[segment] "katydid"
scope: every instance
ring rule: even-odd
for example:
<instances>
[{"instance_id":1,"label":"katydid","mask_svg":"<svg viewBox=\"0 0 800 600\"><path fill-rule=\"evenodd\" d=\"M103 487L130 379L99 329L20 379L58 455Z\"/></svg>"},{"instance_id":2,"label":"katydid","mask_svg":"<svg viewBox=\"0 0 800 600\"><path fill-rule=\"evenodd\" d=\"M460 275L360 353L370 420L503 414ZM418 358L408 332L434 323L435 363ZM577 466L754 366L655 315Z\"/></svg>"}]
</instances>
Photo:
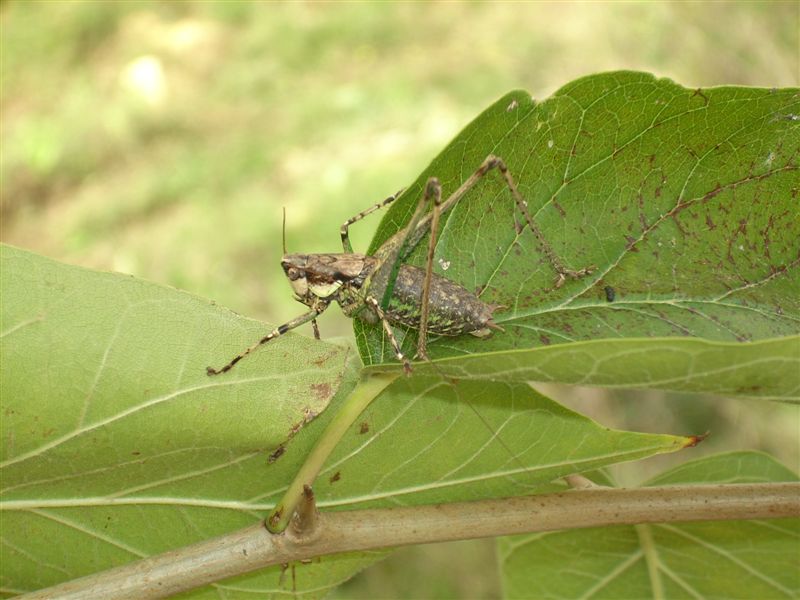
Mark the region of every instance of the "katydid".
<instances>
[{"instance_id":1,"label":"katydid","mask_svg":"<svg viewBox=\"0 0 800 600\"><path fill-rule=\"evenodd\" d=\"M536 237L541 249L557 274L555 286L559 287L569 278L578 278L592 272L593 266L574 271L566 268L532 218L507 166L501 158L491 155L443 202L440 182L434 177L428 179L424 193L408 225L390 238L371 256L353 252L349 239L349 226L394 201L400 192L348 219L340 228L344 253L338 254L284 254L281 265L298 301L309 307L309 311L276 328L219 369L207 368L209 376L227 372L243 358L262 345L307 322L311 322L317 335L316 318L334 302L338 303L345 315L374 323L380 322L397 358L409 374L412 364L403 353L391 325L402 325L418 330L417 358L427 359L427 334L450 336L469 334L480 337L490 335L492 330L503 330L494 322L493 313L501 306L484 303L477 295L458 284L432 272L439 217L454 206L490 171L498 169L528 226ZM403 263L429 230L430 235L425 269Z\"/></svg>"}]
</instances>

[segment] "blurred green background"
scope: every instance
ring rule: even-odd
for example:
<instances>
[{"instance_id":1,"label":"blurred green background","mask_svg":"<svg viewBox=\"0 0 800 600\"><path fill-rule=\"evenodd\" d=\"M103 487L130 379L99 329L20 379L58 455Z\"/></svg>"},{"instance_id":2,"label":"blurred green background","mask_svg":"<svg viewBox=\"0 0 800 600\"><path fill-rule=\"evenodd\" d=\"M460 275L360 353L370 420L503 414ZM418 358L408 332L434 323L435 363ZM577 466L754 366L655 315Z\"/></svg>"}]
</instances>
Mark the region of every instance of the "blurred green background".
<instances>
[{"instance_id":1,"label":"blurred green background","mask_svg":"<svg viewBox=\"0 0 800 600\"><path fill-rule=\"evenodd\" d=\"M522 87L541 99L582 74L619 69L646 70L693 88L729 84L771 87L797 86L800 81L800 2L393 3L117 2L10 2L0 4L1 73L0 178L2 240L72 264L129 273L208 297L240 313L278 324L300 313L281 272L281 207L286 207L288 249L299 253L340 251L338 227L348 217L408 184L463 126L505 92ZM693 456L725 449L763 448L798 470L798 411L793 407L684 396L608 392L546 386L545 391L609 426L685 434L712 429L714 434ZM337 590L335 597L437 597L492 598L500 593L489 541L406 549ZM332 309L320 322L323 336L352 335L349 321ZM351 230L355 249L365 250L379 217L361 222ZM620 479L635 481L648 466L619 472ZM669 464L670 457L647 462L656 471Z\"/></svg>"}]
</instances>

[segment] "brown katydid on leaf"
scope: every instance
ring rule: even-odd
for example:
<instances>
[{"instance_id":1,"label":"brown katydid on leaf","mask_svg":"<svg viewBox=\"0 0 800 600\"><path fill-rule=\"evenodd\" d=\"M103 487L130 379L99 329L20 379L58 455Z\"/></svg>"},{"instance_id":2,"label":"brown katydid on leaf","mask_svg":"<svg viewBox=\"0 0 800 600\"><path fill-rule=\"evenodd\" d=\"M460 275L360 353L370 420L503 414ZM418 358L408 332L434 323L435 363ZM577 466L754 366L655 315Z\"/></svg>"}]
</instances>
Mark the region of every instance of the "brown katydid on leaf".
<instances>
[{"instance_id":1,"label":"brown katydid on leaf","mask_svg":"<svg viewBox=\"0 0 800 600\"><path fill-rule=\"evenodd\" d=\"M528 211L526 202L519 192L512 176L502 158L489 154L465 181L446 198L442 197L440 183L436 177L430 177L409 223L379 247L374 256L354 253L349 240L349 226L395 201L399 195L392 196L345 221L340 230L344 253L328 254L284 254L281 265L297 300L308 307L308 311L279 326L237 355L221 368L206 367L207 374L213 376L227 373L241 360L265 344L310 321L317 337L316 319L335 302L348 317L361 319L369 323L380 323L398 361L402 363L407 374L411 373L411 362L400 348L391 326L400 324L418 331L416 358L428 360L426 341L428 334L454 337L469 334L484 339L494 330L504 331L493 321L493 313L501 306L484 302L474 293L445 277L434 274L432 270L440 215L452 210L490 173L497 172L503 179L517 209L524 218L526 228L533 235L554 272L554 286L559 289L567 279L579 279L594 271L594 266L572 269L565 267ZM424 269L402 263L424 237L428 237L427 258Z\"/></svg>"}]
</instances>

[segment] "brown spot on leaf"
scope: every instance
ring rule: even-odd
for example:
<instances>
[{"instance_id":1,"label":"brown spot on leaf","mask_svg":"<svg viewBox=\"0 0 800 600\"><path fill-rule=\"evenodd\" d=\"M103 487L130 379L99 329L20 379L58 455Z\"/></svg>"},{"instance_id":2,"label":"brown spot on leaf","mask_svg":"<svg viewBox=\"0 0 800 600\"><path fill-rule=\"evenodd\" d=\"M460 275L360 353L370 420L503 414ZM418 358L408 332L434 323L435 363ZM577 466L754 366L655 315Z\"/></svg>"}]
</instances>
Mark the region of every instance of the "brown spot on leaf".
<instances>
[{"instance_id":1,"label":"brown spot on leaf","mask_svg":"<svg viewBox=\"0 0 800 600\"><path fill-rule=\"evenodd\" d=\"M704 105L708 105L709 101L708 97L704 94L701 88L697 88L694 92L690 98L691 99L697 97L695 96L700 96L704 101Z\"/></svg>"},{"instance_id":2,"label":"brown spot on leaf","mask_svg":"<svg viewBox=\"0 0 800 600\"><path fill-rule=\"evenodd\" d=\"M330 477L330 483L334 483L340 480L341 478L341 472L337 471L334 475Z\"/></svg>"},{"instance_id":3,"label":"brown spot on leaf","mask_svg":"<svg viewBox=\"0 0 800 600\"><path fill-rule=\"evenodd\" d=\"M637 240L636 238L629 236L626 235L625 238L627 242L626 249L626 250L636 252L638 252L638 248L635 247Z\"/></svg>"},{"instance_id":4,"label":"brown spot on leaf","mask_svg":"<svg viewBox=\"0 0 800 600\"><path fill-rule=\"evenodd\" d=\"M296 435L300 430L303 426L307 424L313 420L318 416L317 412L306 406L303 410L303 419L292 425L288 436L287 441Z\"/></svg>"},{"instance_id":5,"label":"brown spot on leaf","mask_svg":"<svg viewBox=\"0 0 800 600\"><path fill-rule=\"evenodd\" d=\"M328 383L320 383L318 384L311 384L311 389L318 399L323 400L329 398L331 394L331 385Z\"/></svg>"},{"instance_id":6,"label":"brown spot on leaf","mask_svg":"<svg viewBox=\"0 0 800 600\"><path fill-rule=\"evenodd\" d=\"M702 200L705 201L712 199L722 191L722 187L718 182L716 186L716 187L712 190L708 192L703 196Z\"/></svg>"},{"instance_id":7,"label":"brown spot on leaf","mask_svg":"<svg viewBox=\"0 0 800 600\"><path fill-rule=\"evenodd\" d=\"M275 462L285 453L286 449L284 445L280 444L268 457L268 464L272 464Z\"/></svg>"}]
</instances>

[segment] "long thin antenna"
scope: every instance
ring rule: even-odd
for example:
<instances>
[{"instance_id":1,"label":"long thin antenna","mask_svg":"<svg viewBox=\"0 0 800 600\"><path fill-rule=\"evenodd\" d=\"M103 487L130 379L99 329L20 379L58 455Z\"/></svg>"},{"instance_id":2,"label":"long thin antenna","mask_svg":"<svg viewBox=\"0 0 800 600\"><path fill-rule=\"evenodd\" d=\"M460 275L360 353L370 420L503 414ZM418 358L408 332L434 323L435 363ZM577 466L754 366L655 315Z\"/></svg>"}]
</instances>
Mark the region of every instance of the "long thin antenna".
<instances>
[{"instance_id":1,"label":"long thin antenna","mask_svg":"<svg viewBox=\"0 0 800 600\"><path fill-rule=\"evenodd\" d=\"M286 242L286 211L285 206L281 208L283 211L282 232L282 236L283 252L284 256L287 255Z\"/></svg>"}]
</instances>

